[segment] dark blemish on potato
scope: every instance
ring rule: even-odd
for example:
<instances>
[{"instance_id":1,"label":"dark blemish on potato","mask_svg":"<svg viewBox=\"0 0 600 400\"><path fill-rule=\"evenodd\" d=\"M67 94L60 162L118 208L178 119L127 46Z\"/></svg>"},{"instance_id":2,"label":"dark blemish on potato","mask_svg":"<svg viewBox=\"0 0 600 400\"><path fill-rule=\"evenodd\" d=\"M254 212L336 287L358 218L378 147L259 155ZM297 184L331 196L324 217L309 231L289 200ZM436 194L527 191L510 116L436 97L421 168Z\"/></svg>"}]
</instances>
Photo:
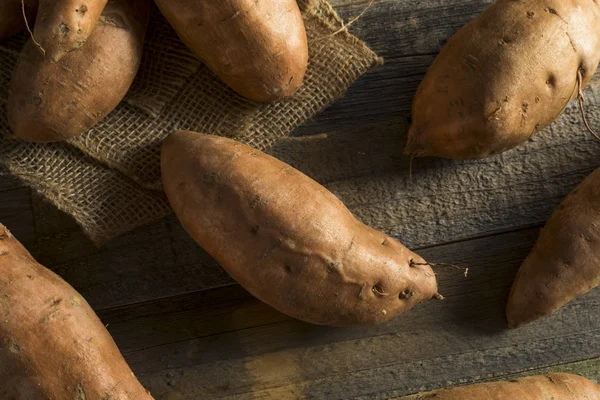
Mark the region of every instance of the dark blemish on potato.
<instances>
[{"instance_id":1,"label":"dark blemish on potato","mask_svg":"<svg viewBox=\"0 0 600 400\"><path fill-rule=\"evenodd\" d=\"M87 397L83 383L82 381L77 387L76 390L76 400L87 400Z\"/></svg>"},{"instance_id":2,"label":"dark blemish on potato","mask_svg":"<svg viewBox=\"0 0 600 400\"><path fill-rule=\"evenodd\" d=\"M67 36L70 30L69 26L66 23L62 22L58 25L58 31L60 36L63 37Z\"/></svg>"},{"instance_id":3,"label":"dark blemish on potato","mask_svg":"<svg viewBox=\"0 0 600 400\"><path fill-rule=\"evenodd\" d=\"M340 265L334 262L329 262L327 265L327 267L328 271L333 272L338 270Z\"/></svg>"},{"instance_id":4,"label":"dark blemish on potato","mask_svg":"<svg viewBox=\"0 0 600 400\"><path fill-rule=\"evenodd\" d=\"M259 225L255 225L251 228L250 232L254 235L257 235L260 229L260 226Z\"/></svg>"},{"instance_id":5,"label":"dark blemish on potato","mask_svg":"<svg viewBox=\"0 0 600 400\"><path fill-rule=\"evenodd\" d=\"M375 284L372 288L373 293L377 295L377 296L384 297L390 295L384 291L384 289L381 284Z\"/></svg>"},{"instance_id":6,"label":"dark blemish on potato","mask_svg":"<svg viewBox=\"0 0 600 400\"><path fill-rule=\"evenodd\" d=\"M528 11L527 14L527 18L531 19L535 16L535 12L531 11Z\"/></svg>"},{"instance_id":7,"label":"dark blemish on potato","mask_svg":"<svg viewBox=\"0 0 600 400\"><path fill-rule=\"evenodd\" d=\"M80 7L75 10L75 12L82 16L88 11L88 9L86 5L81 5Z\"/></svg>"},{"instance_id":8,"label":"dark blemish on potato","mask_svg":"<svg viewBox=\"0 0 600 400\"><path fill-rule=\"evenodd\" d=\"M550 74L547 79L546 81L546 85L550 87L554 87L556 84L556 78L554 74Z\"/></svg>"},{"instance_id":9,"label":"dark blemish on potato","mask_svg":"<svg viewBox=\"0 0 600 400\"><path fill-rule=\"evenodd\" d=\"M411 289L407 288L400 293L399 298L405 300L410 298L414 296L415 294L415 292L410 290Z\"/></svg>"},{"instance_id":10,"label":"dark blemish on potato","mask_svg":"<svg viewBox=\"0 0 600 400\"><path fill-rule=\"evenodd\" d=\"M20 353L21 349L19 345L15 343L12 339L8 338L10 339L5 340L5 343L8 349L11 353L16 353L14 354Z\"/></svg>"},{"instance_id":11,"label":"dark blemish on potato","mask_svg":"<svg viewBox=\"0 0 600 400\"><path fill-rule=\"evenodd\" d=\"M540 99L540 97L536 96L535 99L535 103L539 103Z\"/></svg>"},{"instance_id":12,"label":"dark blemish on potato","mask_svg":"<svg viewBox=\"0 0 600 400\"><path fill-rule=\"evenodd\" d=\"M505 96L504 101L504 102L508 102L510 99L510 97L509 96Z\"/></svg>"},{"instance_id":13,"label":"dark blemish on potato","mask_svg":"<svg viewBox=\"0 0 600 400\"><path fill-rule=\"evenodd\" d=\"M207 183L215 183L219 181L220 177L220 173L212 171L210 172L204 173L202 176L202 180Z\"/></svg>"},{"instance_id":14,"label":"dark blemish on potato","mask_svg":"<svg viewBox=\"0 0 600 400\"><path fill-rule=\"evenodd\" d=\"M40 324L46 324L50 322L56 318L60 315L60 310L55 310L47 316L43 318L40 322L42 323Z\"/></svg>"},{"instance_id":15,"label":"dark blemish on potato","mask_svg":"<svg viewBox=\"0 0 600 400\"><path fill-rule=\"evenodd\" d=\"M285 272L289 274L292 272L292 269L290 265L285 264L284 267Z\"/></svg>"},{"instance_id":16,"label":"dark blemish on potato","mask_svg":"<svg viewBox=\"0 0 600 400\"><path fill-rule=\"evenodd\" d=\"M251 201L249 205L251 209L255 209L256 208L262 203L262 198L261 200L260 196L255 196Z\"/></svg>"},{"instance_id":17,"label":"dark blemish on potato","mask_svg":"<svg viewBox=\"0 0 600 400\"><path fill-rule=\"evenodd\" d=\"M527 113L528 111L528 107L529 107L528 103L523 103L522 105L522 109L523 113Z\"/></svg>"},{"instance_id":18,"label":"dark blemish on potato","mask_svg":"<svg viewBox=\"0 0 600 400\"><path fill-rule=\"evenodd\" d=\"M42 103L42 99L41 95L37 95L33 97L33 102L34 106L40 106Z\"/></svg>"},{"instance_id":19,"label":"dark blemish on potato","mask_svg":"<svg viewBox=\"0 0 600 400\"><path fill-rule=\"evenodd\" d=\"M387 243L387 238L385 238L381 241L381 245L384 245L384 247Z\"/></svg>"},{"instance_id":20,"label":"dark blemish on potato","mask_svg":"<svg viewBox=\"0 0 600 400\"><path fill-rule=\"evenodd\" d=\"M347 251L351 251L350 250L353 246L355 240L355 236L354 236L351 241L347 249Z\"/></svg>"},{"instance_id":21,"label":"dark blemish on potato","mask_svg":"<svg viewBox=\"0 0 600 400\"><path fill-rule=\"evenodd\" d=\"M487 121L497 120L501 119L499 117L502 109L503 108L499 107L489 115L487 119L489 120Z\"/></svg>"},{"instance_id":22,"label":"dark blemish on potato","mask_svg":"<svg viewBox=\"0 0 600 400\"><path fill-rule=\"evenodd\" d=\"M9 254L7 251L3 251L1 252L0 253L0 257L3 256L5 256Z\"/></svg>"}]
</instances>

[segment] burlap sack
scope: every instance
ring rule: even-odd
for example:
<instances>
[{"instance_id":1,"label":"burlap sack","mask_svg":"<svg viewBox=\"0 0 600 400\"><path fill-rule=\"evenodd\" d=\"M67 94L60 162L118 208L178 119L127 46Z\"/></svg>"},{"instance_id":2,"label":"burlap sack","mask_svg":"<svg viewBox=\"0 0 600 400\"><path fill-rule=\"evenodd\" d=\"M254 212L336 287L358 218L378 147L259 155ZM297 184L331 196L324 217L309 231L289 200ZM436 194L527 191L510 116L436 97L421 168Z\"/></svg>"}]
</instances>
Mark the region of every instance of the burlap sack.
<instances>
[{"instance_id":1,"label":"burlap sack","mask_svg":"<svg viewBox=\"0 0 600 400\"><path fill-rule=\"evenodd\" d=\"M102 122L85 134L67 143L47 144L28 144L11 139L6 120L7 86L25 36L0 45L0 128L4 134L0 141L0 163L63 211L72 215L92 240L99 244L126 231L165 216L171 212L161 188L159 159L161 142L168 133L176 129L186 129L232 137L263 150L268 150L270 146L343 95L349 85L370 68L381 61L365 44L345 31L339 31L344 24L325 0L297 0L303 13L309 39L309 66L303 85L296 95L288 99L268 104L256 104L238 96L192 56L157 10L153 12L140 71L125 100Z\"/></svg>"}]
</instances>

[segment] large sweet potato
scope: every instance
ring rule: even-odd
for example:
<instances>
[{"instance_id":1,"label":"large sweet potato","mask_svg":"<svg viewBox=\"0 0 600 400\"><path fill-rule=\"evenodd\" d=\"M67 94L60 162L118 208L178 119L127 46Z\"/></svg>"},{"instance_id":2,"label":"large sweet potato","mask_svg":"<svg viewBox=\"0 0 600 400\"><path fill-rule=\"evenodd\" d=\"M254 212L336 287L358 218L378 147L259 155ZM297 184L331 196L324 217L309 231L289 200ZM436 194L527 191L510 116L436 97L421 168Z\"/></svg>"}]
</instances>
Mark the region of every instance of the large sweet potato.
<instances>
[{"instance_id":1,"label":"large sweet potato","mask_svg":"<svg viewBox=\"0 0 600 400\"><path fill-rule=\"evenodd\" d=\"M39 0L38 15L35 22L34 34L36 39L44 50L47 61L54 62L58 61L68 53L83 46L95 27L108 0Z\"/></svg>"},{"instance_id":2,"label":"large sweet potato","mask_svg":"<svg viewBox=\"0 0 600 400\"><path fill-rule=\"evenodd\" d=\"M170 202L183 225L193 238L209 253L250 293L286 314L312 323L339 326L363 325L385 321L421 302L436 296L436 278L430 267L417 255L392 238L361 223L350 212L332 193L305 175L277 159L230 139L187 131L178 131L170 135L163 144L161 160L163 184Z\"/></svg>"},{"instance_id":3,"label":"large sweet potato","mask_svg":"<svg viewBox=\"0 0 600 400\"><path fill-rule=\"evenodd\" d=\"M24 140L36 142L51 142L65 140L83 133L93 126L115 108L125 95L134 79L140 63L146 27L149 16L149 0L115 0L108 4L85 46L66 55L57 63L49 63L31 40L26 45L19 59L11 80L8 107L8 122L15 136Z\"/></svg>"},{"instance_id":4,"label":"large sweet potato","mask_svg":"<svg viewBox=\"0 0 600 400\"><path fill-rule=\"evenodd\" d=\"M418 396L417 400L427 400L431 399L440 400L596 400L600 399L600 387L587 379L580 376L563 373L554 373L550 374L522 378L517 380L485 383L462 387L440 390Z\"/></svg>"},{"instance_id":5,"label":"large sweet potato","mask_svg":"<svg viewBox=\"0 0 600 400\"><path fill-rule=\"evenodd\" d=\"M25 10L25 15L30 25L33 25L38 7L38 0L0 0L0 41L24 30L26 27L22 8L24 2Z\"/></svg>"},{"instance_id":6,"label":"large sweet potato","mask_svg":"<svg viewBox=\"0 0 600 400\"><path fill-rule=\"evenodd\" d=\"M413 120L405 153L419 156L433 156L464 159L485 157L513 148L553 121L594 75L600 59L600 3L596 0L498 0L454 35L442 50L427 73L417 92L413 105Z\"/></svg>"},{"instance_id":7,"label":"large sweet potato","mask_svg":"<svg viewBox=\"0 0 600 400\"><path fill-rule=\"evenodd\" d=\"M76 291L57 275L37 263L22 245L0 223L0 399L25 400L43 399L64 400L87 399L140 400L152 398L135 377L123 358L109 333L88 304Z\"/></svg>"},{"instance_id":8,"label":"large sweet potato","mask_svg":"<svg viewBox=\"0 0 600 400\"><path fill-rule=\"evenodd\" d=\"M301 84L307 67L308 54L307 39L304 24L296 0L207 0L203 1L185 0L155 0L161 11L171 24L184 43L214 72L229 86L243 96L254 101L269 101L293 94Z\"/></svg>"},{"instance_id":9,"label":"large sweet potato","mask_svg":"<svg viewBox=\"0 0 600 400\"><path fill-rule=\"evenodd\" d=\"M557 208L543 229L533 249L521 266L511 290L507 307L507 315L509 326L516 327L533 321L555 311L566 303L600 285L600 169L597 169L578 186Z\"/></svg>"}]
</instances>

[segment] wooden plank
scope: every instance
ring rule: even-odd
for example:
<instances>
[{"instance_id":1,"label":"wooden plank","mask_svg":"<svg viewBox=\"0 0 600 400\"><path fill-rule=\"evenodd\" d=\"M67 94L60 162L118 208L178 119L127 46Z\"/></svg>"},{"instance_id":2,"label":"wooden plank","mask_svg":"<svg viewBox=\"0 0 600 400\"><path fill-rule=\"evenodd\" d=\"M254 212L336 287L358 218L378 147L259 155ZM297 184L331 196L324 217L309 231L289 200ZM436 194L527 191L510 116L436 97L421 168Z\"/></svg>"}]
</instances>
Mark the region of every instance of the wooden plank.
<instances>
[{"instance_id":1,"label":"wooden plank","mask_svg":"<svg viewBox=\"0 0 600 400\"><path fill-rule=\"evenodd\" d=\"M12 175L10 173L4 166L0 165L0 193L6 191L26 187L22 182Z\"/></svg>"},{"instance_id":2,"label":"wooden plank","mask_svg":"<svg viewBox=\"0 0 600 400\"><path fill-rule=\"evenodd\" d=\"M0 197L3 201L0 201L0 223L4 224L14 235L19 237L25 245L30 245L34 243L35 237L34 218L31 205L31 195L30 190L21 186L16 182L10 178L5 181L2 176L0 180L7 185L0 189ZM14 187L12 183L17 183Z\"/></svg>"},{"instance_id":3,"label":"wooden plank","mask_svg":"<svg viewBox=\"0 0 600 400\"><path fill-rule=\"evenodd\" d=\"M198 398L323 398L334 399L357 398L383 398L408 394L461 382L468 382L546 366L600 356L600 291L595 291L573 302L548 319L518 330L507 331L504 313L505 301L516 270L537 237L538 228L519 231L426 249L421 252L428 260L454 262L470 268L468 278L452 268L437 268L441 292L448 297L446 301L427 303L388 324L368 328L344 329L314 326L294 320L253 299L239 287L233 286L101 312L101 316L136 373L147 387L159 398L189 399Z\"/></svg>"}]
</instances>

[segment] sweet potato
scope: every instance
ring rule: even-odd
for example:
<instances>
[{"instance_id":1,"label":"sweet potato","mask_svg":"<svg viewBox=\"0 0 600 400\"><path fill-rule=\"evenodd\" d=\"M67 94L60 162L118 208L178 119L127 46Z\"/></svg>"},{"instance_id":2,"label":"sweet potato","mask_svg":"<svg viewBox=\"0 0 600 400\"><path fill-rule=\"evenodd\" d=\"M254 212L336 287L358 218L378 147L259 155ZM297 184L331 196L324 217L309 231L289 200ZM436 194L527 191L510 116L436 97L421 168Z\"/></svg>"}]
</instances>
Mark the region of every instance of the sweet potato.
<instances>
[{"instance_id":1,"label":"sweet potato","mask_svg":"<svg viewBox=\"0 0 600 400\"><path fill-rule=\"evenodd\" d=\"M419 400L433 399L438 400L596 400L600 399L600 386L581 376L563 373L551 373L551 374L526 377L516 380L485 383L436 391L417 396Z\"/></svg>"},{"instance_id":2,"label":"sweet potato","mask_svg":"<svg viewBox=\"0 0 600 400\"><path fill-rule=\"evenodd\" d=\"M438 296L436 278L428 264L397 241L361 223L350 212L331 192L294 168L266 154L229 139L187 131L180 131L170 134L163 145L161 159L163 185L174 211L190 235L230 273L242 286L259 299L288 315L313 323L337 326L353 326L383 322L421 302Z\"/></svg>"},{"instance_id":3,"label":"sweet potato","mask_svg":"<svg viewBox=\"0 0 600 400\"><path fill-rule=\"evenodd\" d=\"M418 90L413 105L413 117L405 153L418 156L432 156L461 159L482 158L508 150L524 142L559 116L565 107L592 78L600 60L600 3L596 0L532 0L526 1L498 0L454 35L442 50L427 73Z\"/></svg>"},{"instance_id":4,"label":"sweet potato","mask_svg":"<svg viewBox=\"0 0 600 400\"><path fill-rule=\"evenodd\" d=\"M116 0L107 5L94 31L83 48L71 52L56 63L48 63L31 39L25 46L11 79L8 106L8 119L10 127L15 136L24 140L36 142L51 142L65 140L83 133L93 126L115 108L125 95L135 77L140 63L146 26L149 15L149 0Z\"/></svg>"},{"instance_id":5,"label":"sweet potato","mask_svg":"<svg viewBox=\"0 0 600 400\"><path fill-rule=\"evenodd\" d=\"M507 317L510 327L517 327L552 313L576 297L584 294L600 285L600 204L600 169L597 169L578 186L557 208L543 229L533 249L519 269L509 297L507 308Z\"/></svg>"},{"instance_id":6,"label":"sweet potato","mask_svg":"<svg viewBox=\"0 0 600 400\"><path fill-rule=\"evenodd\" d=\"M68 53L82 47L92 33L108 0L39 0L38 15L35 22L34 36L44 50L46 59L51 62L57 62Z\"/></svg>"},{"instance_id":7,"label":"sweet potato","mask_svg":"<svg viewBox=\"0 0 600 400\"><path fill-rule=\"evenodd\" d=\"M0 224L0 399L15 400L49 399L58 400L89 399L133 400L152 398L135 377L123 358L109 333L88 304L74 289L58 276L38 263L6 228Z\"/></svg>"},{"instance_id":8,"label":"sweet potato","mask_svg":"<svg viewBox=\"0 0 600 400\"><path fill-rule=\"evenodd\" d=\"M22 0L0 0L0 41L22 31L26 28L22 7ZM33 25L37 11L38 5L38 0L24 0L25 10L25 14L30 25Z\"/></svg>"},{"instance_id":9,"label":"sweet potato","mask_svg":"<svg viewBox=\"0 0 600 400\"><path fill-rule=\"evenodd\" d=\"M304 24L296 0L212 0L204 1L182 0L155 0L161 11L171 24L184 43L214 72L229 86L241 95L251 100L262 102L269 101L293 94L301 84L307 67L308 54L307 39Z\"/></svg>"}]
</instances>

